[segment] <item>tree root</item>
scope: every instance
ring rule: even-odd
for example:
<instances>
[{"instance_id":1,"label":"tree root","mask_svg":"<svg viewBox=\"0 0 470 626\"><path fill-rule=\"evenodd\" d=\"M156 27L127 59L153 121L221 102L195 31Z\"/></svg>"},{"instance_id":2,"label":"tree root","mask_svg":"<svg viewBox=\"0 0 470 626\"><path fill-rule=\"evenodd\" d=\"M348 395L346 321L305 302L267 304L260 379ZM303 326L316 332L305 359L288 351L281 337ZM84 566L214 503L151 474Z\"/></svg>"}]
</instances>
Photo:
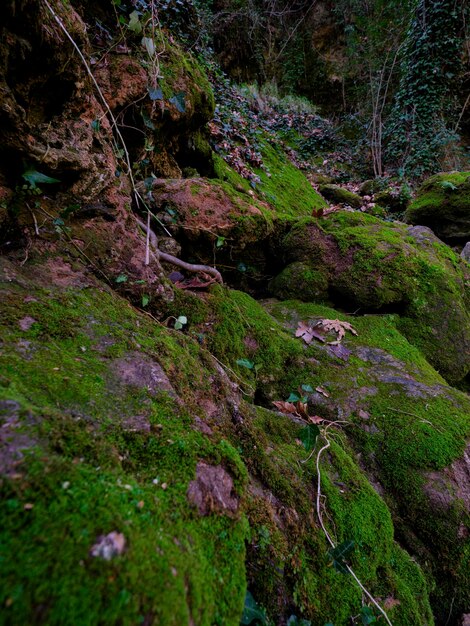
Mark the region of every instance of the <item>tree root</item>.
<instances>
[{"instance_id":1,"label":"tree root","mask_svg":"<svg viewBox=\"0 0 470 626\"><path fill-rule=\"evenodd\" d=\"M192 273L203 272L212 276L213 276L218 283L223 284L223 277L217 269L207 265L199 264L194 264L188 263L174 256L159 250L158 245L158 239L154 232L150 229L147 226L143 221L136 217L136 220L138 224L144 231L147 235L154 250L154 256L157 260L166 262L174 265Z\"/></svg>"}]
</instances>

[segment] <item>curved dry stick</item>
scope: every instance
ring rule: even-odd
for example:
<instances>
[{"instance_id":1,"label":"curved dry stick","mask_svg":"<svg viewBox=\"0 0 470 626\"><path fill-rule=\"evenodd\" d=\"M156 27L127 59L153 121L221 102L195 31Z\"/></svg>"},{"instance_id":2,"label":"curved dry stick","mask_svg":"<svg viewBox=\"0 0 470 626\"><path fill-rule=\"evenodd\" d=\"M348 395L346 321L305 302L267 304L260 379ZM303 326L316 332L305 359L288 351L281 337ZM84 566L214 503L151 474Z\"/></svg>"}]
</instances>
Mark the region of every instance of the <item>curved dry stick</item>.
<instances>
[{"instance_id":1,"label":"curved dry stick","mask_svg":"<svg viewBox=\"0 0 470 626\"><path fill-rule=\"evenodd\" d=\"M159 250L157 237L153 231L142 221L137 216L136 218L138 225L142 228L149 238L151 244L155 251L155 255L158 260L173 264L174 265L193 273L200 272L204 272L213 276L219 284L223 284L223 277L217 269L207 265L197 264L192 264L184 261L174 256Z\"/></svg>"}]
</instances>

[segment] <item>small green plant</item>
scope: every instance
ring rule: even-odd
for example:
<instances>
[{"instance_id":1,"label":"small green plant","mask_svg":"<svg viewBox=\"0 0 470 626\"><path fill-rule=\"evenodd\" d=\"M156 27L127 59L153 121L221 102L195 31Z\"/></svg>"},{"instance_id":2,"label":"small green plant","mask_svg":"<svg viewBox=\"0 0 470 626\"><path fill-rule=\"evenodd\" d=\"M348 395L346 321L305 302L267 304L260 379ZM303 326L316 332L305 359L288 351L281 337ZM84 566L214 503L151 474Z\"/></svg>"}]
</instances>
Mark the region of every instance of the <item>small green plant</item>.
<instances>
[{"instance_id":1,"label":"small green plant","mask_svg":"<svg viewBox=\"0 0 470 626\"><path fill-rule=\"evenodd\" d=\"M251 593L247 590L245 598L245 603L240 623L242 625L261 624L267 626L269 622L267 618L265 609L260 607L253 597Z\"/></svg>"},{"instance_id":2,"label":"small green plant","mask_svg":"<svg viewBox=\"0 0 470 626\"><path fill-rule=\"evenodd\" d=\"M181 330L186 325L188 321L186 316L182 315L177 318L176 319L174 326L174 329L177 330Z\"/></svg>"}]
</instances>

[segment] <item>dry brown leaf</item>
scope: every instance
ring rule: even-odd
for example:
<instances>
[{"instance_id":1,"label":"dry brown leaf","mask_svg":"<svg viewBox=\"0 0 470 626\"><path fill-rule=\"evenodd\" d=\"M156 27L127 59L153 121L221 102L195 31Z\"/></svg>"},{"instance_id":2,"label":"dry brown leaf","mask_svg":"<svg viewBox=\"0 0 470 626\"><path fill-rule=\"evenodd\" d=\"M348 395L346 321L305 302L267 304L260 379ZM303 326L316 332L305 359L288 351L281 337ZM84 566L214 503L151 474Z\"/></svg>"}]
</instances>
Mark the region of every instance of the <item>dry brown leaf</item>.
<instances>
[{"instance_id":1,"label":"dry brown leaf","mask_svg":"<svg viewBox=\"0 0 470 626\"><path fill-rule=\"evenodd\" d=\"M324 397L328 398L330 397L330 393L327 390L320 386L318 386L314 389L319 393L321 393Z\"/></svg>"},{"instance_id":2,"label":"dry brown leaf","mask_svg":"<svg viewBox=\"0 0 470 626\"><path fill-rule=\"evenodd\" d=\"M308 411L308 407L306 403L302 403L301 401L296 402L297 414L307 419L309 419Z\"/></svg>"},{"instance_id":3,"label":"dry brown leaf","mask_svg":"<svg viewBox=\"0 0 470 626\"><path fill-rule=\"evenodd\" d=\"M325 342L325 339L322 333L312 327L301 321L298 325L298 327L295 333L295 337L301 337L308 345L312 342L313 338L315 338L322 342Z\"/></svg>"},{"instance_id":4,"label":"dry brown leaf","mask_svg":"<svg viewBox=\"0 0 470 626\"><path fill-rule=\"evenodd\" d=\"M308 417L308 421L314 424L319 424L323 422L324 420L325 419L321 417L316 415L314 416L310 416Z\"/></svg>"},{"instance_id":5,"label":"dry brown leaf","mask_svg":"<svg viewBox=\"0 0 470 626\"><path fill-rule=\"evenodd\" d=\"M317 326L321 326L325 332L335 332L337 335L337 340L334 342L328 342L332 345L338 345L340 341L344 338L347 329L349 331L353 334L357 336L357 332L350 323L338 320L338 319L333 320L325 319L321 319L317 324Z\"/></svg>"},{"instance_id":6,"label":"dry brown leaf","mask_svg":"<svg viewBox=\"0 0 470 626\"><path fill-rule=\"evenodd\" d=\"M274 401L273 404L279 411L285 414L297 414L297 408L295 404L283 401Z\"/></svg>"}]
</instances>

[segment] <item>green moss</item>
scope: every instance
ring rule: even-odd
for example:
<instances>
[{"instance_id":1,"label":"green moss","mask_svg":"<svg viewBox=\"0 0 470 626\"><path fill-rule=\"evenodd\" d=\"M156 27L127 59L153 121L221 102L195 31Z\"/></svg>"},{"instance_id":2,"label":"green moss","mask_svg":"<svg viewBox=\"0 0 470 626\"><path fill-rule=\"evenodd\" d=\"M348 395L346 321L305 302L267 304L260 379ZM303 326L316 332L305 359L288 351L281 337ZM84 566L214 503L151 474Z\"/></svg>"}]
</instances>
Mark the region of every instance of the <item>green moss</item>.
<instances>
[{"instance_id":1,"label":"green moss","mask_svg":"<svg viewBox=\"0 0 470 626\"><path fill-rule=\"evenodd\" d=\"M270 284L270 290L274 295L282 300L293 298L299 295L303 299L307 301L319 301L328 299L328 277L325 273L318 269L313 268L301 262L289 264Z\"/></svg>"},{"instance_id":2,"label":"green moss","mask_svg":"<svg viewBox=\"0 0 470 626\"><path fill-rule=\"evenodd\" d=\"M9 285L10 299L3 302L0 399L14 400L22 432L32 440L26 459L2 484L1 541L7 558L0 561L2 584L0 600L12 624L41 620L53 624L94 623L98 621L136 623L149 618L162 623L239 624L246 583L274 620L286 619L286 602L291 612L317 623L345 623L361 609L361 593L352 579L334 570L315 512L315 455L305 464L308 453L299 442L301 422L260 407L248 406L218 372L210 350L243 389L267 406L305 384L327 386L336 400L368 383L376 365L353 356L342 365L320 346L306 347L291 334L298 318L352 319L323 305L279 303L271 309L290 329L286 329L248 295L217 286L203 298L179 291L168 315L188 315L188 329L178 332L164 327L125 305L117 294L93 288L58 292ZM431 532L433 517L427 513L420 471L445 467L462 452L467 426L463 396L404 398L402 388L383 384L380 394L363 399L378 432L368 432L355 425L332 437L331 449L321 458L324 520L337 542L353 539L357 545L351 563L375 597L392 597L400 603L389 609L393 624L419 626L419 614L430 623L428 594L420 571L394 543L390 510L411 521L423 536ZM187 490L200 460L224 467L230 474L243 511L236 517L216 513L203 518L187 503ZM442 385L442 380L396 330L394 316L353 318L362 345L379 348L402 360L417 379ZM116 359L131 355L149 364L158 362L169 376L178 398L168 389L154 390L125 382L117 375ZM126 552L108 562L91 557L90 550L99 536L114 531L125 534ZM366 474L360 469L352 446L362 452L365 467L373 457L380 466L380 481L389 488L389 509L369 484ZM218 406L210 437L194 429L194 415L206 419L202 400ZM447 522L439 519L438 533L450 537L460 519L456 510ZM66 332L59 332L57 320L62 309L70 321ZM38 320L27 330L21 330L19 323L28 314ZM135 428L135 416L141 417L147 428ZM254 365L250 370L236 362L242 358ZM419 510L426 511L426 522L417 520ZM448 563L457 554L448 547ZM390 407L420 416L415 419ZM351 347L357 338L342 340Z\"/></svg>"},{"instance_id":3,"label":"green moss","mask_svg":"<svg viewBox=\"0 0 470 626\"><path fill-rule=\"evenodd\" d=\"M182 374L173 378L177 389L191 377L195 384L204 389L205 369L195 365L199 349L196 344L186 350L187 340L156 325L126 306L114 294L91 289L76 292L64 291L58 296L35 290L33 298L24 300L28 291L16 291L16 316L9 308L8 321L3 315L0 399L8 399L17 412L31 448L15 477L2 479L1 531L2 557L0 564L2 583L0 602L8 623L26 623L37 620L51 624L92 624L100 621L134 623L150 619L163 623L238 624L245 591L244 541L248 531L244 515L235 518L215 514L203 519L188 504L186 493L199 459L222 465L232 474L237 494L243 497L247 481L246 469L236 449L224 440L212 442L191 427L192 419L166 392L150 393L147 389L125 383L117 377L108 345L120 346L122 354L141 352L144 359L152 356L169 368L178 364ZM90 551L99 536L114 531L124 533L127 547L124 554L108 562L91 557ZM17 322L28 313L38 321L23 332ZM61 328L56 322L60 312L74 323ZM133 415L149 426L136 431ZM228 595L218 593L222 584ZM185 391L189 408L192 401Z\"/></svg>"},{"instance_id":4,"label":"green moss","mask_svg":"<svg viewBox=\"0 0 470 626\"><path fill-rule=\"evenodd\" d=\"M215 101L212 88L202 67L192 54L183 50L179 45L166 39L165 44L165 55L159 64L162 75L160 85L165 99L169 100L179 94L183 94L186 108L190 108L193 116L196 121L195 126L208 121L212 118L215 107Z\"/></svg>"},{"instance_id":5,"label":"green moss","mask_svg":"<svg viewBox=\"0 0 470 626\"><path fill-rule=\"evenodd\" d=\"M278 215L293 216L299 217L310 215L313 209L319 209L328 205L314 189L304 174L289 161L284 153L278 147L274 147L267 142L263 142L261 149L264 164L268 171L260 169L255 171L262 181L256 191L262 193L262 197L274 207Z\"/></svg>"},{"instance_id":6,"label":"green moss","mask_svg":"<svg viewBox=\"0 0 470 626\"><path fill-rule=\"evenodd\" d=\"M226 163L224 159L214 152L213 154L214 172L217 179L228 182L234 189L247 192L250 190L250 186L247 180L245 179Z\"/></svg>"},{"instance_id":7,"label":"green moss","mask_svg":"<svg viewBox=\"0 0 470 626\"><path fill-rule=\"evenodd\" d=\"M319 220L305 219L296 224L284 238L282 248L288 260L304 264L327 277L329 297L344 308L369 312L384 310L391 310L401 314L400 329L425 355L447 380L455 382L464 378L469 369L470 329L468 279L468 272L462 260L448 247L432 238L422 239L410 237L405 226L387 224L369 215L340 211ZM297 281L298 297L308 299L313 295L315 300L324 298L313 293L308 282L304 283Z\"/></svg>"},{"instance_id":8,"label":"green moss","mask_svg":"<svg viewBox=\"0 0 470 626\"><path fill-rule=\"evenodd\" d=\"M358 208L362 206L363 202L362 198L358 195L340 186L332 184L320 185L320 193L328 200L336 204L343 204L354 208Z\"/></svg>"}]
</instances>

